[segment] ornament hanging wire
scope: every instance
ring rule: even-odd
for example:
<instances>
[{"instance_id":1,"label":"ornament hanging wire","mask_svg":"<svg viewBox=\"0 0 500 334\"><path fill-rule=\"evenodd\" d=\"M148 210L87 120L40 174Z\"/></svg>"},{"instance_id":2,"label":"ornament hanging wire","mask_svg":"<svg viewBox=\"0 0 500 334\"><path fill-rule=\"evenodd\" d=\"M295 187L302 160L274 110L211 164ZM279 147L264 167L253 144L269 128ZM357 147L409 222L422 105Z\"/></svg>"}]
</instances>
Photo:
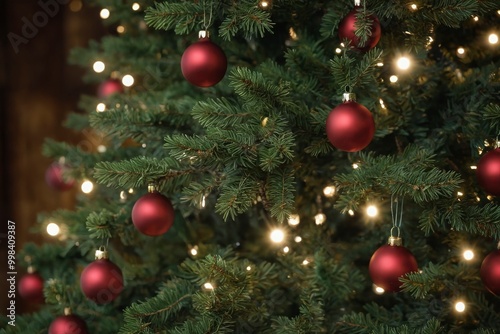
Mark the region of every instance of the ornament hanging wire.
<instances>
[{"instance_id":1,"label":"ornament hanging wire","mask_svg":"<svg viewBox=\"0 0 500 334\"><path fill-rule=\"evenodd\" d=\"M393 233L394 229L396 229L398 239L400 236L400 230L402 223L403 210L404 202L404 198L401 198L401 206L399 205L399 201L398 197L394 198L394 194L392 194L391 197L391 207L392 227L390 233L391 237L394 237Z\"/></svg>"},{"instance_id":2,"label":"ornament hanging wire","mask_svg":"<svg viewBox=\"0 0 500 334\"><path fill-rule=\"evenodd\" d=\"M210 10L208 22L207 24L206 17L206 0L204 0L203 3L203 28L204 30L208 30L208 28L211 24L213 12L213 7L211 4L210 9Z\"/></svg>"}]
</instances>

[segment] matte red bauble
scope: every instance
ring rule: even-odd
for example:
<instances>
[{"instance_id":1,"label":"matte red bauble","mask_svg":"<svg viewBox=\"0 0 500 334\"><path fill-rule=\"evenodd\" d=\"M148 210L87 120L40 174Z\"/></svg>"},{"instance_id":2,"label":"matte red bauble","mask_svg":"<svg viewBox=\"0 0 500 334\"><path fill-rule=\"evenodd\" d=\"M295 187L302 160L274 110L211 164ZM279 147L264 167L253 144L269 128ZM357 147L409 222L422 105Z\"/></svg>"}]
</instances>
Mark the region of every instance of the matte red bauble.
<instances>
[{"instance_id":1,"label":"matte red bauble","mask_svg":"<svg viewBox=\"0 0 500 334\"><path fill-rule=\"evenodd\" d=\"M123 289L123 276L120 268L112 262L106 258L98 259L86 266L82 272L80 277L81 289L85 296L98 304L105 304L110 302L117 298Z\"/></svg>"},{"instance_id":2,"label":"matte red bauble","mask_svg":"<svg viewBox=\"0 0 500 334\"><path fill-rule=\"evenodd\" d=\"M109 79L100 84L98 88L98 97L102 98L106 98L114 94L121 93L125 90L121 81L117 79Z\"/></svg>"},{"instance_id":3,"label":"matte red bauble","mask_svg":"<svg viewBox=\"0 0 500 334\"><path fill-rule=\"evenodd\" d=\"M480 276L483 283L487 290L495 295L500 296L500 250L496 250L488 254L483 261L480 270Z\"/></svg>"},{"instance_id":4,"label":"matte red bauble","mask_svg":"<svg viewBox=\"0 0 500 334\"><path fill-rule=\"evenodd\" d=\"M347 101L334 108L327 117L326 124L326 133L331 144L342 151L353 152L359 151L366 147L372 141L375 131L375 125L373 117L370 111L364 106L353 101Z\"/></svg>"},{"instance_id":5,"label":"matte red bauble","mask_svg":"<svg viewBox=\"0 0 500 334\"><path fill-rule=\"evenodd\" d=\"M73 314L68 315L60 316L53 320L49 327L48 334L88 334L88 330L86 324L83 319Z\"/></svg>"},{"instance_id":6,"label":"matte red bauble","mask_svg":"<svg viewBox=\"0 0 500 334\"><path fill-rule=\"evenodd\" d=\"M28 273L19 280L18 287L19 294L24 300L35 303L42 303L44 300L44 296L43 292L44 282L42 277L38 273L34 272L32 273Z\"/></svg>"},{"instance_id":7,"label":"matte red bauble","mask_svg":"<svg viewBox=\"0 0 500 334\"><path fill-rule=\"evenodd\" d=\"M338 33L341 40L346 39L350 41L350 45L356 49L362 51L367 51L375 47L379 41L381 36L381 29L379 21L377 17L373 15L368 16L368 19L372 21L371 26L370 32L371 34L368 39L363 46L360 46L360 38L355 34L356 28L356 15L360 9L361 11L363 7L357 7L347 14L347 16L343 19L339 25Z\"/></svg>"},{"instance_id":8,"label":"matte red bauble","mask_svg":"<svg viewBox=\"0 0 500 334\"><path fill-rule=\"evenodd\" d=\"M400 277L408 273L417 271L418 269L417 261L411 252L403 246L393 245L384 245L375 251L371 258L369 265L369 273L373 283L382 288L388 292L398 292L402 283L399 280Z\"/></svg>"},{"instance_id":9,"label":"matte red bauble","mask_svg":"<svg viewBox=\"0 0 500 334\"><path fill-rule=\"evenodd\" d=\"M192 84L199 87L209 87L216 84L223 79L227 69L227 59L225 54L219 46L211 42L209 38L201 38L201 39L187 48L184 52L181 59L181 67L182 73L186 80Z\"/></svg>"},{"instance_id":10,"label":"matte red bauble","mask_svg":"<svg viewBox=\"0 0 500 334\"><path fill-rule=\"evenodd\" d=\"M477 169L476 173L478 184L488 193L495 196L500 196L500 147L489 152L482 156L477 165Z\"/></svg>"},{"instance_id":11,"label":"matte red bauble","mask_svg":"<svg viewBox=\"0 0 500 334\"><path fill-rule=\"evenodd\" d=\"M47 184L52 188L61 191L66 191L72 188L73 184L74 184L74 180L70 179L63 179L63 173L65 168L63 164L57 162L50 165L47 169L45 175L45 179Z\"/></svg>"},{"instance_id":12,"label":"matte red bauble","mask_svg":"<svg viewBox=\"0 0 500 334\"><path fill-rule=\"evenodd\" d=\"M135 203L131 214L133 223L137 230L146 235L151 236L158 236L167 232L173 224L175 215L173 206L168 198L158 192L154 191L143 196Z\"/></svg>"}]
</instances>

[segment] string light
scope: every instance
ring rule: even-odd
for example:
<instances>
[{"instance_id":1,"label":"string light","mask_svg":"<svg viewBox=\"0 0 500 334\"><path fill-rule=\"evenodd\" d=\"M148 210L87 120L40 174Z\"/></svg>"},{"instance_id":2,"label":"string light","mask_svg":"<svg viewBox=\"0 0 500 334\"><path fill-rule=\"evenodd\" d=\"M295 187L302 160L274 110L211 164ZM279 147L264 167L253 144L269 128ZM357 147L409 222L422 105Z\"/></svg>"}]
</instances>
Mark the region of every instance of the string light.
<instances>
[{"instance_id":1,"label":"string light","mask_svg":"<svg viewBox=\"0 0 500 334\"><path fill-rule=\"evenodd\" d=\"M103 103L99 103L96 107L96 111L99 112L104 112L106 109L106 105Z\"/></svg>"},{"instance_id":2,"label":"string light","mask_svg":"<svg viewBox=\"0 0 500 334\"><path fill-rule=\"evenodd\" d=\"M468 261L472 260L474 257L474 252L472 250L468 249L463 252L463 258Z\"/></svg>"},{"instance_id":3,"label":"string light","mask_svg":"<svg viewBox=\"0 0 500 334\"><path fill-rule=\"evenodd\" d=\"M283 249L284 254L285 253L288 253L290 250L291 249L287 246L286 245Z\"/></svg>"},{"instance_id":4,"label":"string light","mask_svg":"<svg viewBox=\"0 0 500 334\"><path fill-rule=\"evenodd\" d=\"M195 247L191 248L190 253L191 255L195 256L199 253L198 252L196 245Z\"/></svg>"},{"instance_id":5,"label":"string light","mask_svg":"<svg viewBox=\"0 0 500 334\"><path fill-rule=\"evenodd\" d=\"M370 217L376 217L378 214L378 208L374 205L369 205L366 209L366 214Z\"/></svg>"},{"instance_id":6,"label":"string light","mask_svg":"<svg viewBox=\"0 0 500 334\"><path fill-rule=\"evenodd\" d=\"M497 44L498 42L498 35L494 33L491 33L488 37L488 42L491 44Z\"/></svg>"},{"instance_id":7,"label":"string light","mask_svg":"<svg viewBox=\"0 0 500 334\"><path fill-rule=\"evenodd\" d=\"M381 108L386 109L386 107L384 102L380 97L379 101Z\"/></svg>"},{"instance_id":8,"label":"string light","mask_svg":"<svg viewBox=\"0 0 500 334\"><path fill-rule=\"evenodd\" d=\"M54 237L55 236L59 235L60 231L60 227L55 223L52 222L47 225L46 230L49 235Z\"/></svg>"},{"instance_id":9,"label":"string light","mask_svg":"<svg viewBox=\"0 0 500 334\"><path fill-rule=\"evenodd\" d=\"M477 16L473 16L473 20L476 22L479 21L479 17Z\"/></svg>"},{"instance_id":10,"label":"string light","mask_svg":"<svg viewBox=\"0 0 500 334\"><path fill-rule=\"evenodd\" d=\"M121 202L125 202L125 201L127 198L127 193L125 191L121 191L120 194L120 200Z\"/></svg>"},{"instance_id":11,"label":"string light","mask_svg":"<svg viewBox=\"0 0 500 334\"><path fill-rule=\"evenodd\" d=\"M359 168L359 164L357 163L353 163L352 166L353 169L358 169Z\"/></svg>"},{"instance_id":12,"label":"string light","mask_svg":"<svg viewBox=\"0 0 500 334\"><path fill-rule=\"evenodd\" d=\"M464 195L463 192L459 191L457 191L457 196L460 197Z\"/></svg>"},{"instance_id":13,"label":"string light","mask_svg":"<svg viewBox=\"0 0 500 334\"><path fill-rule=\"evenodd\" d=\"M294 239L295 242L300 243L302 240L303 239L299 236L296 236Z\"/></svg>"},{"instance_id":14,"label":"string light","mask_svg":"<svg viewBox=\"0 0 500 334\"><path fill-rule=\"evenodd\" d=\"M101 61L95 61L93 65L93 69L96 73L100 73L104 71L105 69L105 64Z\"/></svg>"},{"instance_id":15,"label":"string light","mask_svg":"<svg viewBox=\"0 0 500 334\"><path fill-rule=\"evenodd\" d=\"M291 39L295 41L299 39L298 36L292 26L291 28L290 26L289 30L289 34Z\"/></svg>"},{"instance_id":16,"label":"string light","mask_svg":"<svg viewBox=\"0 0 500 334\"><path fill-rule=\"evenodd\" d=\"M457 301L454 306L456 311L460 313L464 312L466 307L465 308L465 303L462 301Z\"/></svg>"},{"instance_id":17,"label":"string light","mask_svg":"<svg viewBox=\"0 0 500 334\"><path fill-rule=\"evenodd\" d=\"M342 52L342 49L340 48L336 48L335 51L338 55L339 54Z\"/></svg>"},{"instance_id":18,"label":"string light","mask_svg":"<svg viewBox=\"0 0 500 334\"><path fill-rule=\"evenodd\" d=\"M378 295L381 295L385 293L385 290L381 287L380 287L375 284L373 284L372 287L373 287L373 291Z\"/></svg>"},{"instance_id":19,"label":"string light","mask_svg":"<svg viewBox=\"0 0 500 334\"><path fill-rule=\"evenodd\" d=\"M69 7L72 12L77 12L81 10L83 6L82 2L79 0L74 0L70 2Z\"/></svg>"},{"instance_id":20,"label":"string light","mask_svg":"<svg viewBox=\"0 0 500 334\"><path fill-rule=\"evenodd\" d=\"M465 49L463 47L459 47L457 50L457 55L460 57L464 55L465 53Z\"/></svg>"},{"instance_id":21,"label":"string light","mask_svg":"<svg viewBox=\"0 0 500 334\"><path fill-rule=\"evenodd\" d=\"M350 216L354 216L354 212L351 208L350 210L349 208L348 213Z\"/></svg>"},{"instance_id":22,"label":"string light","mask_svg":"<svg viewBox=\"0 0 500 334\"><path fill-rule=\"evenodd\" d=\"M299 224L300 222L300 216L296 214L291 214L288 218L288 224L291 226L295 226Z\"/></svg>"},{"instance_id":23,"label":"string light","mask_svg":"<svg viewBox=\"0 0 500 334\"><path fill-rule=\"evenodd\" d=\"M140 9L140 4L138 3L133 3L132 8L132 10L137 11Z\"/></svg>"},{"instance_id":24,"label":"string light","mask_svg":"<svg viewBox=\"0 0 500 334\"><path fill-rule=\"evenodd\" d=\"M132 188L131 188L127 191L131 194L133 194L134 193L134 189Z\"/></svg>"},{"instance_id":25,"label":"string light","mask_svg":"<svg viewBox=\"0 0 500 334\"><path fill-rule=\"evenodd\" d=\"M335 186L329 185L331 186L326 186L323 190L323 194L327 197L333 197L335 194L336 190Z\"/></svg>"},{"instance_id":26,"label":"string light","mask_svg":"<svg viewBox=\"0 0 500 334\"><path fill-rule=\"evenodd\" d=\"M322 213L319 213L315 215L315 224L318 225L322 225L326 220L326 215Z\"/></svg>"},{"instance_id":27,"label":"string light","mask_svg":"<svg viewBox=\"0 0 500 334\"><path fill-rule=\"evenodd\" d=\"M110 11L108 9L104 8L100 11L100 17L103 19L108 19L110 15Z\"/></svg>"},{"instance_id":28,"label":"string light","mask_svg":"<svg viewBox=\"0 0 500 334\"><path fill-rule=\"evenodd\" d=\"M125 27L121 25L118 25L116 29L119 34L120 32L120 34L125 32Z\"/></svg>"},{"instance_id":29,"label":"string light","mask_svg":"<svg viewBox=\"0 0 500 334\"><path fill-rule=\"evenodd\" d=\"M92 192L94 186L92 182L88 180L85 180L81 185L81 189L83 193L88 194Z\"/></svg>"},{"instance_id":30,"label":"string light","mask_svg":"<svg viewBox=\"0 0 500 334\"><path fill-rule=\"evenodd\" d=\"M397 61L397 67L402 70L406 70L410 68L411 63L409 58L404 56L401 56Z\"/></svg>"},{"instance_id":31,"label":"string light","mask_svg":"<svg viewBox=\"0 0 500 334\"><path fill-rule=\"evenodd\" d=\"M272 1L270 0L263 0L259 2L259 6L260 8L265 10L270 9L271 5L272 5Z\"/></svg>"},{"instance_id":32,"label":"string light","mask_svg":"<svg viewBox=\"0 0 500 334\"><path fill-rule=\"evenodd\" d=\"M205 282L207 283L204 283L203 288L206 290L214 290L214 286L209 282Z\"/></svg>"},{"instance_id":33,"label":"string light","mask_svg":"<svg viewBox=\"0 0 500 334\"><path fill-rule=\"evenodd\" d=\"M267 124L269 119L267 118L269 117L264 117L261 122L261 125L264 127L266 127Z\"/></svg>"},{"instance_id":34,"label":"string light","mask_svg":"<svg viewBox=\"0 0 500 334\"><path fill-rule=\"evenodd\" d=\"M270 234L270 238L272 242L277 243L281 243L284 239L285 235L283 231L283 230L277 228L273 230L272 230Z\"/></svg>"},{"instance_id":35,"label":"string light","mask_svg":"<svg viewBox=\"0 0 500 334\"><path fill-rule=\"evenodd\" d=\"M396 83L398 81L398 77L396 75L392 75L389 79L391 83Z\"/></svg>"},{"instance_id":36,"label":"string light","mask_svg":"<svg viewBox=\"0 0 500 334\"><path fill-rule=\"evenodd\" d=\"M384 66L383 62L378 62L376 65L379 67L383 67Z\"/></svg>"},{"instance_id":37,"label":"string light","mask_svg":"<svg viewBox=\"0 0 500 334\"><path fill-rule=\"evenodd\" d=\"M100 153L104 153L108 150L107 149L105 145L98 145L97 147L97 151Z\"/></svg>"},{"instance_id":38,"label":"string light","mask_svg":"<svg viewBox=\"0 0 500 334\"><path fill-rule=\"evenodd\" d=\"M252 269L250 265L246 267L246 270L249 271Z\"/></svg>"},{"instance_id":39,"label":"string light","mask_svg":"<svg viewBox=\"0 0 500 334\"><path fill-rule=\"evenodd\" d=\"M134 79L132 75L127 74L122 78L122 82L124 86L129 87L131 87L134 83Z\"/></svg>"},{"instance_id":40,"label":"string light","mask_svg":"<svg viewBox=\"0 0 500 334\"><path fill-rule=\"evenodd\" d=\"M411 4L410 7L412 10L417 10L418 8L416 4Z\"/></svg>"},{"instance_id":41,"label":"string light","mask_svg":"<svg viewBox=\"0 0 500 334\"><path fill-rule=\"evenodd\" d=\"M304 259L302 263L302 265L306 265L310 263L308 259Z\"/></svg>"}]
</instances>

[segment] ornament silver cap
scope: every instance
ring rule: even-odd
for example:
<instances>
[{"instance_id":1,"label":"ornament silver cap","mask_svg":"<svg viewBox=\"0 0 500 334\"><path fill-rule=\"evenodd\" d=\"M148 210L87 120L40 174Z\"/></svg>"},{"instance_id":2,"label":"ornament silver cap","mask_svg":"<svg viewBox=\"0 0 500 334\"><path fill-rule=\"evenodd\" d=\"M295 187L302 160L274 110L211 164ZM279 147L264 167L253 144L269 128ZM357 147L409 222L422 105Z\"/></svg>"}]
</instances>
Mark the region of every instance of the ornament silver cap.
<instances>
[{"instance_id":1,"label":"ornament silver cap","mask_svg":"<svg viewBox=\"0 0 500 334\"><path fill-rule=\"evenodd\" d=\"M64 315L67 316L71 315L72 313L71 308L69 307L65 307L64 310Z\"/></svg>"},{"instance_id":2,"label":"ornament silver cap","mask_svg":"<svg viewBox=\"0 0 500 334\"><path fill-rule=\"evenodd\" d=\"M355 101L356 99L356 95L354 93L346 92L344 94L343 92L343 97L342 101L344 102Z\"/></svg>"},{"instance_id":3,"label":"ornament silver cap","mask_svg":"<svg viewBox=\"0 0 500 334\"><path fill-rule=\"evenodd\" d=\"M402 238L400 237L390 236L388 239L388 244L391 246L402 246Z\"/></svg>"},{"instance_id":4,"label":"ornament silver cap","mask_svg":"<svg viewBox=\"0 0 500 334\"><path fill-rule=\"evenodd\" d=\"M152 193L156 191L156 187L154 183L150 183L149 185L148 183L148 193Z\"/></svg>"},{"instance_id":5,"label":"ornament silver cap","mask_svg":"<svg viewBox=\"0 0 500 334\"><path fill-rule=\"evenodd\" d=\"M209 35L209 31L207 30L200 30L198 34L198 37L201 39L205 38L209 38L210 37Z\"/></svg>"}]
</instances>

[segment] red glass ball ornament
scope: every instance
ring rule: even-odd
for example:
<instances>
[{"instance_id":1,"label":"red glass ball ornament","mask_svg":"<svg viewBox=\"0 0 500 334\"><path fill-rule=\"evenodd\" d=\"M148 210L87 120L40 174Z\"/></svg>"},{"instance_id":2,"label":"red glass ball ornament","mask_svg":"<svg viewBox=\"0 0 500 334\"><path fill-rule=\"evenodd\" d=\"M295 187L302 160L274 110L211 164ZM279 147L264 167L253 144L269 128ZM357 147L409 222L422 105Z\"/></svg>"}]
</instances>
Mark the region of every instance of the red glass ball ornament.
<instances>
[{"instance_id":1,"label":"red glass ball ornament","mask_svg":"<svg viewBox=\"0 0 500 334\"><path fill-rule=\"evenodd\" d=\"M53 320L49 327L48 334L88 334L88 330L86 324L83 319L73 314L69 314L71 315L66 315L60 316Z\"/></svg>"},{"instance_id":2,"label":"red glass ball ornament","mask_svg":"<svg viewBox=\"0 0 500 334\"><path fill-rule=\"evenodd\" d=\"M98 97L101 98L106 98L114 94L123 93L124 89L123 85L121 81L117 79L110 79L101 83L98 88Z\"/></svg>"},{"instance_id":3,"label":"red glass ball ornament","mask_svg":"<svg viewBox=\"0 0 500 334\"><path fill-rule=\"evenodd\" d=\"M483 283L487 290L497 296L500 296L500 250L495 250L487 255L484 259L481 265L480 272L480 276Z\"/></svg>"},{"instance_id":4,"label":"red glass ball ornament","mask_svg":"<svg viewBox=\"0 0 500 334\"><path fill-rule=\"evenodd\" d=\"M353 152L359 151L365 148L372 141L375 131L375 125L373 117L370 111L362 105L353 101L349 101L341 104L333 109L328 116L326 122L326 133L331 144L342 151Z\"/></svg>"},{"instance_id":5,"label":"red glass ball ornament","mask_svg":"<svg viewBox=\"0 0 500 334\"><path fill-rule=\"evenodd\" d=\"M43 303L44 299L43 289L44 285L43 279L38 273L34 272L35 273L28 273L19 280L18 287L19 294L24 300L29 301L35 303Z\"/></svg>"},{"instance_id":6,"label":"red glass ball ornament","mask_svg":"<svg viewBox=\"0 0 500 334\"><path fill-rule=\"evenodd\" d=\"M368 39L363 46L360 46L360 38L355 34L356 28L356 15L361 8L360 6L356 7L350 12L347 15L341 22L339 25L338 34L340 39L342 40L346 39L350 41L350 45L356 49L365 52L375 47L379 41L381 37L381 28L380 23L377 17L373 15L369 15L368 19L372 21L371 26L370 32L371 34Z\"/></svg>"},{"instance_id":7,"label":"red glass ball ornament","mask_svg":"<svg viewBox=\"0 0 500 334\"><path fill-rule=\"evenodd\" d=\"M62 191L66 191L72 188L73 184L74 184L74 180L70 179L64 179L63 176L64 169L67 168L62 164L57 162L50 165L47 169L45 175L45 179L47 184L52 188L56 190Z\"/></svg>"},{"instance_id":8,"label":"red glass ball ornament","mask_svg":"<svg viewBox=\"0 0 500 334\"><path fill-rule=\"evenodd\" d=\"M181 59L181 67L182 73L186 80L192 84L199 87L210 87L216 84L222 80L227 70L227 59L225 54L222 49L208 38L201 38L201 39L187 48L184 52Z\"/></svg>"},{"instance_id":9,"label":"red glass ball ornament","mask_svg":"<svg viewBox=\"0 0 500 334\"><path fill-rule=\"evenodd\" d=\"M170 200L163 195L155 191L155 192L145 194L145 195L138 199L133 208L131 214L133 223L137 230L146 235L151 236L158 236L167 232L173 224L175 216L173 207Z\"/></svg>"},{"instance_id":10,"label":"red glass ball ornament","mask_svg":"<svg viewBox=\"0 0 500 334\"><path fill-rule=\"evenodd\" d=\"M375 251L371 258L369 265L369 273L373 283L382 288L388 292L396 292L400 291L401 282L399 280L400 277L410 272L418 271L417 261L413 255L409 250L402 246L383 245Z\"/></svg>"},{"instance_id":11,"label":"red glass ball ornament","mask_svg":"<svg viewBox=\"0 0 500 334\"><path fill-rule=\"evenodd\" d=\"M80 279L81 289L85 296L98 304L105 304L110 302L117 298L123 289L123 276L120 268L108 259L98 259L86 266L82 272Z\"/></svg>"},{"instance_id":12,"label":"red glass ball ornament","mask_svg":"<svg viewBox=\"0 0 500 334\"><path fill-rule=\"evenodd\" d=\"M482 156L477 165L476 175L478 183L486 192L492 195L496 196L500 196L500 147L489 152Z\"/></svg>"}]
</instances>

